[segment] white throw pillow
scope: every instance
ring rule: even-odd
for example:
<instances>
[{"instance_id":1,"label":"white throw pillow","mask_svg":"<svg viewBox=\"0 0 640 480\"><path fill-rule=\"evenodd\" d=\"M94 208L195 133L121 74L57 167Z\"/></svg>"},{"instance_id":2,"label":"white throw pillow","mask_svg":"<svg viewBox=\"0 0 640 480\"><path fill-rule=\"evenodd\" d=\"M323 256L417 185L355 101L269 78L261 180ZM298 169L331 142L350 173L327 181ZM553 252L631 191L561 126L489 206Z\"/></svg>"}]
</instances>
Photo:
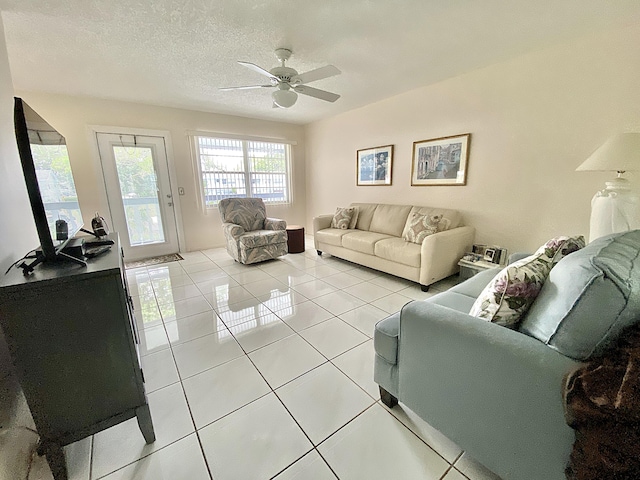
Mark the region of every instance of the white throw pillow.
<instances>
[{"instance_id":1,"label":"white throw pillow","mask_svg":"<svg viewBox=\"0 0 640 480\"><path fill-rule=\"evenodd\" d=\"M338 207L333 217L331 224L331 228L344 229L348 229L351 223L353 217L356 211L355 207L348 207L344 208Z\"/></svg>"},{"instance_id":2,"label":"white throw pillow","mask_svg":"<svg viewBox=\"0 0 640 480\"><path fill-rule=\"evenodd\" d=\"M428 236L437 233L439 231L439 226L442 220L442 215L431 215L414 212L410 217L403 237L406 241L419 244Z\"/></svg>"}]
</instances>

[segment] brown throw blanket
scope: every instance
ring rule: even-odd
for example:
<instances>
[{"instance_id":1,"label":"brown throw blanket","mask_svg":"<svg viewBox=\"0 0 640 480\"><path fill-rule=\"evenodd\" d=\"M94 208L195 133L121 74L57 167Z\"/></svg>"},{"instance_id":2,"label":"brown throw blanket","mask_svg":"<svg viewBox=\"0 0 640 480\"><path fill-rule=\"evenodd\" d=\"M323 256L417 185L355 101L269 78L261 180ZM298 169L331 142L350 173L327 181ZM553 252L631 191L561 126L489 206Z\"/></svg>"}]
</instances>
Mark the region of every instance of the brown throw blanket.
<instances>
[{"instance_id":1,"label":"brown throw blanket","mask_svg":"<svg viewBox=\"0 0 640 480\"><path fill-rule=\"evenodd\" d=\"M577 433L569 463L565 471L568 480L640 480L640 326L634 326L622 335L620 341L603 356L598 358L568 374L565 380L564 390L565 416L567 422Z\"/></svg>"}]
</instances>

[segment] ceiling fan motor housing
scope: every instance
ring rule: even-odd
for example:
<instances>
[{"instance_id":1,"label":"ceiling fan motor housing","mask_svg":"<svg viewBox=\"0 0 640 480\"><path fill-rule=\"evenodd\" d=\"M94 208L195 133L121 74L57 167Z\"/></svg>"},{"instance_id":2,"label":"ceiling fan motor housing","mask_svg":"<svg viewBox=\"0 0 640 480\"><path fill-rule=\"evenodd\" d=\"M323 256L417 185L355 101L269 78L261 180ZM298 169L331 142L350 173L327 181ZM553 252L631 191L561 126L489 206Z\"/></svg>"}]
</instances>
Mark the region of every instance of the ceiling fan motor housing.
<instances>
[{"instance_id":1,"label":"ceiling fan motor housing","mask_svg":"<svg viewBox=\"0 0 640 480\"><path fill-rule=\"evenodd\" d=\"M280 79L280 81L289 83L293 77L297 76L298 72L292 68L282 66L278 66L270 70L270 73Z\"/></svg>"}]
</instances>

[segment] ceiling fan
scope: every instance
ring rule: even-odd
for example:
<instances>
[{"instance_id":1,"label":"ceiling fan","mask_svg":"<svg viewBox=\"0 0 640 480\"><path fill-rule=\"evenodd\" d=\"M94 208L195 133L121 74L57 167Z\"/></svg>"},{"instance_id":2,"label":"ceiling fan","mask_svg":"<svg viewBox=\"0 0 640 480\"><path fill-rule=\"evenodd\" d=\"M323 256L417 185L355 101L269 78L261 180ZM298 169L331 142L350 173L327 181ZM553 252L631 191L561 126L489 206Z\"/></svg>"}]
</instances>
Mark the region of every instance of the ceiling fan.
<instances>
[{"instance_id":1,"label":"ceiling fan","mask_svg":"<svg viewBox=\"0 0 640 480\"><path fill-rule=\"evenodd\" d=\"M300 74L292 68L285 66L285 62L290 58L292 50L284 48L275 49L275 55L282 64L268 71L259 66L249 62L238 61L238 63L269 78L270 84L219 88L223 91L243 89L277 88L272 94L273 108L288 108L296 104L298 93L330 102L334 102L341 96L330 92L307 86L306 84L340 74L340 70L331 64Z\"/></svg>"}]
</instances>

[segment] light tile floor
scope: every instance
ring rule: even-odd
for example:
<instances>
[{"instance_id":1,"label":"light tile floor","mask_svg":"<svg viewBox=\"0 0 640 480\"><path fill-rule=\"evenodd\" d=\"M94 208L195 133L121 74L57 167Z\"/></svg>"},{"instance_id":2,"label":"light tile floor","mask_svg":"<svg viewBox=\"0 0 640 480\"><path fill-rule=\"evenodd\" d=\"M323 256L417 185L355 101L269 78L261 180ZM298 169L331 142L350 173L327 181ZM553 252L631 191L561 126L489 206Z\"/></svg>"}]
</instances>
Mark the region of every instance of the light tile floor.
<instances>
[{"instance_id":1,"label":"light tile floor","mask_svg":"<svg viewBox=\"0 0 640 480\"><path fill-rule=\"evenodd\" d=\"M421 292L418 285L326 255L319 258L307 236L307 251L257 265L243 266L233 261L223 248L183 254L183 261L127 271L141 338L140 346L148 396L157 438L154 444L146 446L134 418L66 448L71 480L187 480L334 479L377 479L494 480L498 478L401 404L390 410L380 403L377 386L373 381L373 326L412 299L424 299L458 282L455 276L433 285L428 293ZM0 478L27 478L25 470L37 436L19 425L34 426L15 380L9 377L0 382L0 394L19 393L10 405L0 404L0 420L9 428L0 434ZM28 480L51 479L45 460L34 455Z\"/></svg>"}]
</instances>

